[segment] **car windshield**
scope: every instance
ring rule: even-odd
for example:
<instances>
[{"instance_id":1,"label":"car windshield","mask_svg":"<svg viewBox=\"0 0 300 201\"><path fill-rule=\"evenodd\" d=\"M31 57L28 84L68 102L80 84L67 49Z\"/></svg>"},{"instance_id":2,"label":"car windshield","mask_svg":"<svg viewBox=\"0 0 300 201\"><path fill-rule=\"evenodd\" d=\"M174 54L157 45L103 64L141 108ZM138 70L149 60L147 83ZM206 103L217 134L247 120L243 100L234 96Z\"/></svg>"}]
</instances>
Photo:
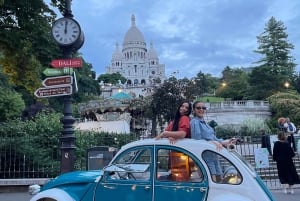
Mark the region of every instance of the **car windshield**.
<instances>
[{"instance_id":1,"label":"car windshield","mask_svg":"<svg viewBox=\"0 0 300 201\"><path fill-rule=\"evenodd\" d=\"M126 172L124 171L129 172L144 172L149 168L149 164L119 164L115 165L111 165L105 168L104 170L107 171L111 171Z\"/></svg>"}]
</instances>

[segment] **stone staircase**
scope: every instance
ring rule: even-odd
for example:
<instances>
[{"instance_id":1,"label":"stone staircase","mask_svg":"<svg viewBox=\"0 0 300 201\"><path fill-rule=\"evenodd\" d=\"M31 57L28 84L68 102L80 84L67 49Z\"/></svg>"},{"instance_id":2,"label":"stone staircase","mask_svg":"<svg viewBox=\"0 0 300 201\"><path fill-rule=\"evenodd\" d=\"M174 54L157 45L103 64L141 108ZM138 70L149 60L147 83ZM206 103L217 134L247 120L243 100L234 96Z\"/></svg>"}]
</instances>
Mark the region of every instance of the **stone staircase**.
<instances>
[{"instance_id":1,"label":"stone staircase","mask_svg":"<svg viewBox=\"0 0 300 201\"><path fill-rule=\"evenodd\" d=\"M267 185L269 188L270 189L280 189L281 187L278 177L278 175L276 163L272 158L273 157L269 156L269 167L265 168L256 168L255 159L254 160L254 155L248 155L243 157L248 161L248 163L249 161L254 168L255 166L255 169L258 174ZM297 153L296 156L293 158L295 166L299 176L300 176L300 157ZM300 188L300 184L299 186L298 184L294 186Z\"/></svg>"}]
</instances>

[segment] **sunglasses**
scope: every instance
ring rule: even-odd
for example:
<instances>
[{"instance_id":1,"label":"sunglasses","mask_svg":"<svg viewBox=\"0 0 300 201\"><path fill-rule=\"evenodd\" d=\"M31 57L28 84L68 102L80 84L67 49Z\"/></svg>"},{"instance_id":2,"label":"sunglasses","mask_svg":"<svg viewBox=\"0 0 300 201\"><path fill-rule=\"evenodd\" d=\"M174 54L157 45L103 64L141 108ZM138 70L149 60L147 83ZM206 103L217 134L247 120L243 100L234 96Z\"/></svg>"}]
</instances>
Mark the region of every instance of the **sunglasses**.
<instances>
[{"instance_id":1,"label":"sunglasses","mask_svg":"<svg viewBox=\"0 0 300 201\"><path fill-rule=\"evenodd\" d=\"M201 110L206 110L208 108L204 107L195 107L195 109L199 110L203 109Z\"/></svg>"}]
</instances>

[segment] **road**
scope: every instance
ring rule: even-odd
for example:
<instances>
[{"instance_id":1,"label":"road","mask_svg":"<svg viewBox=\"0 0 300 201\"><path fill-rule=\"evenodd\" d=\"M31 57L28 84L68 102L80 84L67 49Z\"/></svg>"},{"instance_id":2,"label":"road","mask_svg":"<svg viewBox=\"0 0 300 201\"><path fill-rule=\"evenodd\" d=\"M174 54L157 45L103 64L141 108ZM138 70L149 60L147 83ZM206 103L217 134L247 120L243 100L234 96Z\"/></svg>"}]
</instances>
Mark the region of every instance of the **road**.
<instances>
[{"instance_id":1,"label":"road","mask_svg":"<svg viewBox=\"0 0 300 201\"><path fill-rule=\"evenodd\" d=\"M3 201L29 201L32 196L30 195L26 192L19 192L15 193L0 193L0 200ZM276 201L299 201L300 192L300 188L295 189L295 194L284 194L283 191L275 190L273 190L271 191L276 199Z\"/></svg>"}]
</instances>

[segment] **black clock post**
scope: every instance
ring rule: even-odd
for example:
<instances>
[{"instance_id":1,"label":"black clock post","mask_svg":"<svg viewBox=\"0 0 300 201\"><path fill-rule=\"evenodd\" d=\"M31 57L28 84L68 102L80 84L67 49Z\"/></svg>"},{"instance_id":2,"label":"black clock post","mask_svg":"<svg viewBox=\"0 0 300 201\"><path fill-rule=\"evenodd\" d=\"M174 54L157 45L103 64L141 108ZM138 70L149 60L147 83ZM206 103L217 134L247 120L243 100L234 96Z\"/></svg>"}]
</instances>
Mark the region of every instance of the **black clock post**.
<instances>
[{"instance_id":1,"label":"black clock post","mask_svg":"<svg viewBox=\"0 0 300 201\"><path fill-rule=\"evenodd\" d=\"M65 12L63 14L64 17L59 19L53 24L52 29L52 34L62 51L64 59L70 59L75 52L80 49L84 42L84 37L78 22L73 19L71 8L71 0L66 0ZM63 113L64 115L61 121L63 124L63 129L61 133L60 141L61 157L61 173L69 172L74 170L75 154L75 140L76 140L74 128L73 127L75 120L73 116L72 105L72 96L67 94L64 98L64 109ZM74 28L74 24L76 24L78 28Z\"/></svg>"}]
</instances>

